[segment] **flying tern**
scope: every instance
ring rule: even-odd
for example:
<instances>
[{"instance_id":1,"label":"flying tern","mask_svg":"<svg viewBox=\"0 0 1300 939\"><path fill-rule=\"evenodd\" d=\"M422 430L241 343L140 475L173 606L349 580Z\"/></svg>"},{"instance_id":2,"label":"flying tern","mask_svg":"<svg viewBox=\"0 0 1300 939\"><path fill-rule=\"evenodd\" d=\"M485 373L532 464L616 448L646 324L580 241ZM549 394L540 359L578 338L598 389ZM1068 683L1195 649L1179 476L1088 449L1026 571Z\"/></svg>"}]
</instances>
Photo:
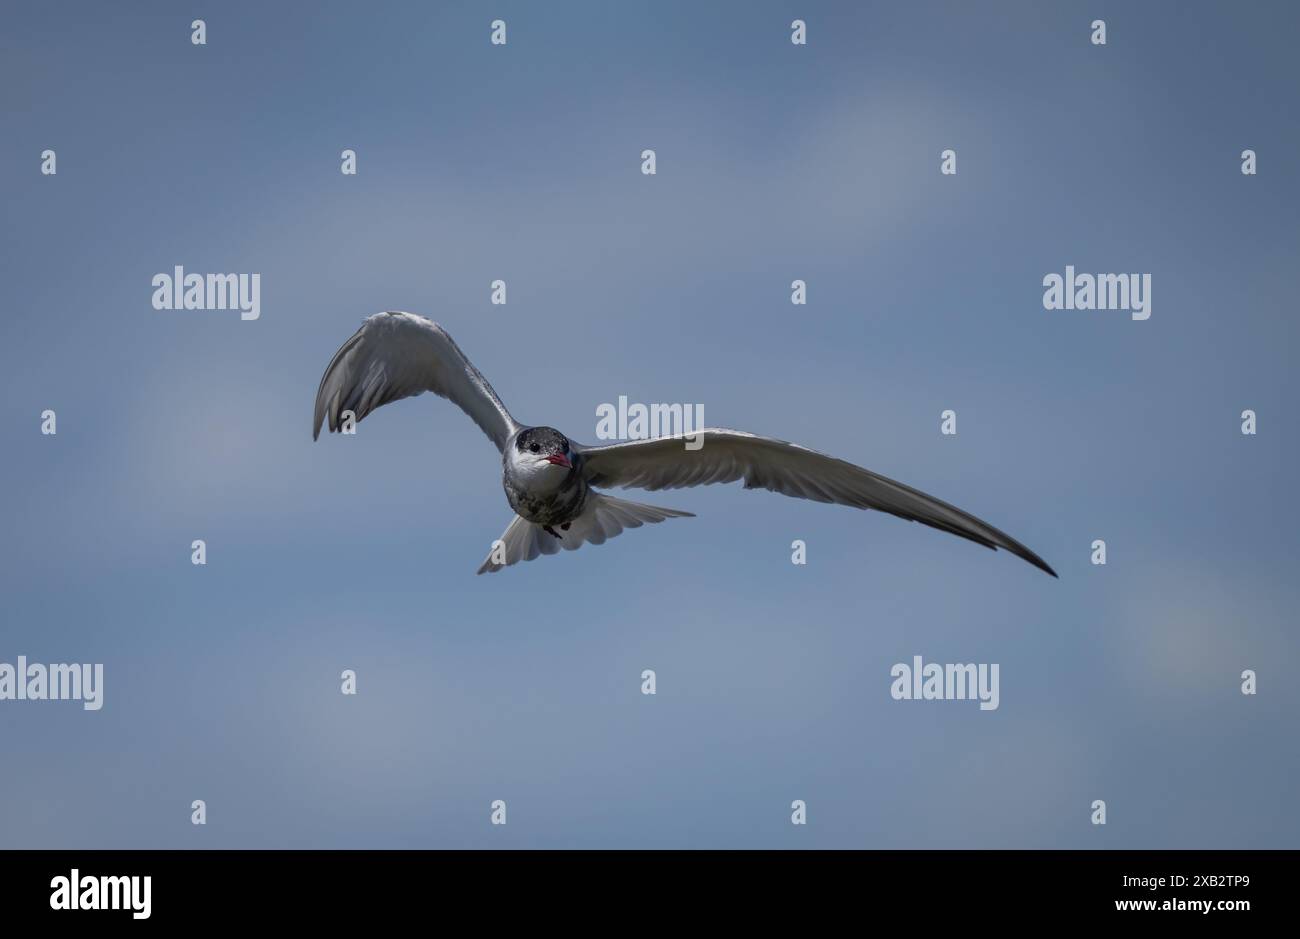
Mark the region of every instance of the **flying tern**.
<instances>
[{"instance_id":1,"label":"flying tern","mask_svg":"<svg viewBox=\"0 0 1300 939\"><path fill-rule=\"evenodd\" d=\"M384 404L430 391L456 404L481 428L501 453L504 491L515 516L477 573L494 572L521 561L602 542L628 529L694 513L621 500L597 489L609 487L661 490L743 480L745 488L762 488L793 497L880 511L951 533L989 548L1006 550L1055 577L1051 567L1023 544L968 513L917 490L850 463L783 441L729 429L709 428L687 434L590 446L577 443L549 426L525 426L514 419L489 384L442 327L426 318L403 312L386 312L370 316L336 353L323 374L314 403L313 440L326 422L331 432L343 429L349 414L355 423Z\"/></svg>"}]
</instances>

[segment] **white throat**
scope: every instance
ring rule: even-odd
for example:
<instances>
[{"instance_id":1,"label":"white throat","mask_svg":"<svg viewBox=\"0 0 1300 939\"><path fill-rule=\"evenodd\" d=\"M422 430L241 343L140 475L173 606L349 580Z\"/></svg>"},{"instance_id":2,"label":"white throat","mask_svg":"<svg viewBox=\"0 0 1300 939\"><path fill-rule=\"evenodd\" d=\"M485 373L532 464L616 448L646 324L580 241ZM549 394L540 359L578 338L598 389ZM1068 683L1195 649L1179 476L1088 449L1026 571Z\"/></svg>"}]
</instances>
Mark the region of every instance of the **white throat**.
<instances>
[{"instance_id":1,"label":"white throat","mask_svg":"<svg viewBox=\"0 0 1300 939\"><path fill-rule=\"evenodd\" d=\"M514 480L528 490L534 492L544 492L553 491L560 488L570 470L562 465L550 463L545 456L526 451L522 452L512 448L509 456L510 474Z\"/></svg>"}]
</instances>

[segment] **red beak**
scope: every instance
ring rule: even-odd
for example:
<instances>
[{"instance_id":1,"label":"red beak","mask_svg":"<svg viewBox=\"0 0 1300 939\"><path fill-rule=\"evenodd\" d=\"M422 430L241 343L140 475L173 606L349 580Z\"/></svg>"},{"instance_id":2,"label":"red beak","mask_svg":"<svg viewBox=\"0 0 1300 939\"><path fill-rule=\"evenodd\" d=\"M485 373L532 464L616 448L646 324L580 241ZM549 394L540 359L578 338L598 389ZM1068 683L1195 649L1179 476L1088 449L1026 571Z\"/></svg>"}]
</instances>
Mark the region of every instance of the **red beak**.
<instances>
[{"instance_id":1,"label":"red beak","mask_svg":"<svg viewBox=\"0 0 1300 939\"><path fill-rule=\"evenodd\" d=\"M563 466L567 468L572 468L572 464L566 456L562 454L552 455L547 457L547 461L552 464Z\"/></svg>"}]
</instances>

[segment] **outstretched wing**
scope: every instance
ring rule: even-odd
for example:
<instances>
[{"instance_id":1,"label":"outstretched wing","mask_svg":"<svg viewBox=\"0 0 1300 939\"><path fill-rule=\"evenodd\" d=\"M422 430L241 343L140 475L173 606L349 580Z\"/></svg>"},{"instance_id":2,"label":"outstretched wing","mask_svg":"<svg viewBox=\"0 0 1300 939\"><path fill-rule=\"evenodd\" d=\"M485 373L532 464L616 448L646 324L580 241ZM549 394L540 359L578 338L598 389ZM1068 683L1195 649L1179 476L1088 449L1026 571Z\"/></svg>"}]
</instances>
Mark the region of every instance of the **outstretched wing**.
<instances>
[{"instance_id":1,"label":"outstretched wing","mask_svg":"<svg viewBox=\"0 0 1300 939\"><path fill-rule=\"evenodd\" d=\"M633 487L651 490L670 489L744 480L745 488L762 488L793 497L881 511L962 537L987 547L1005 549L1055 577L1055 572L1036 554L1006 534L958 508L912 488L842 460L782 441L726 429L710 428L693 435L624 442L600 447L575 447L583 458L583 469L589 483L596 486ZM697 449L688 449L686 440L703 441Z\"/></svg>"},{"instance_id":2,"label":"outstretched wing","mask_svg":"<svg viewBox=\"0 0 1300 939\"><path fill-rule=\"evenodd\" d=\"M352 411L358 422L373 410L389 402L431 391L459 406L501 450L518 426L489 384L439 325L420 316L402 312L385 312L368 317L354 335L338 350L324 373L316 397L313 424L313 439L317 438L326 419L330 432L340 429L343 411Z\"/></svg>"}]
</instances>

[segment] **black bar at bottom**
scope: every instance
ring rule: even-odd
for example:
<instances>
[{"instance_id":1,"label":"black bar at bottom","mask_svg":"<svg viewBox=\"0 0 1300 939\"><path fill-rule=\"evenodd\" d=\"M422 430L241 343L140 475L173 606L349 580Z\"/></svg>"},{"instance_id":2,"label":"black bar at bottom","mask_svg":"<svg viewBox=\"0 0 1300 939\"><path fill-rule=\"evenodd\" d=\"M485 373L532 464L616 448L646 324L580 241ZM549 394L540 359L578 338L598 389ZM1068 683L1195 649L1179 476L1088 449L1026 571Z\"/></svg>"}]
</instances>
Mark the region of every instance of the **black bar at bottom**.
<instances>
[{"instance_id":1,"label":"black bar at bottom","mask_svg":"<svg viewBox=\"0 0 1300 939\"><path fill-rule=\"evenodd\" d=\"M1191 917L1226 925L1254 913L1286 913L1288 874L1300 859L1295 851L648 851L14 851L0 852L0 905L6 924L37 919L51 925L146 924L183 925L248 924L281 921L297 925L400 922L415 914L480 916L485 927L515 918L534 927L553 923L558 916L647 924L674 913L723 916L733 922L846 911L871 918L994 923L1040 918L1131 918L1139 922L1182 921Z\"/></svg>"}]
</instances>

